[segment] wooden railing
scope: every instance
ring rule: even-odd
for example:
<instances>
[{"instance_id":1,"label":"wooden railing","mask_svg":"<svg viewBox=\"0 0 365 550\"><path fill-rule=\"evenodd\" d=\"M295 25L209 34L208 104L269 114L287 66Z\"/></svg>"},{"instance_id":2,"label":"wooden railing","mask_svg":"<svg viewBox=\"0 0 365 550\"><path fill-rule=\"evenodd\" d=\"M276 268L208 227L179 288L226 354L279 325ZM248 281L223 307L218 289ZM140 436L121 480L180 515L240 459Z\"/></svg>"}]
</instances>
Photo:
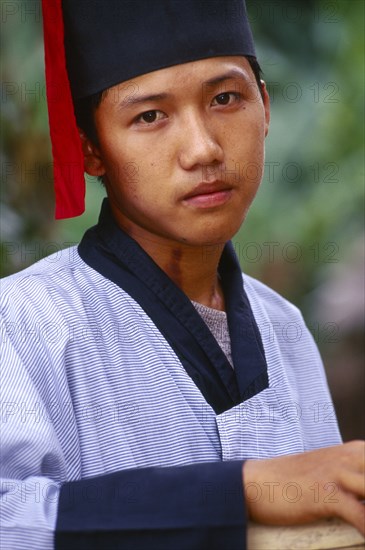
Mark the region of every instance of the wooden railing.
<instances>
[{"instance_id":1,"label":"wooden railing","mask_svg":"<svg viewBox=\"0 0 365 550\"><path fill-rule=\"evenodd\" d=\"M358 550L365 549L365 539L354 527L337 519L330 519L306 525L294 526L289 527L285 526L267 526L250 523L248 531L248 550L315 550L354 549Z\"/></svg>"}]
</instances>

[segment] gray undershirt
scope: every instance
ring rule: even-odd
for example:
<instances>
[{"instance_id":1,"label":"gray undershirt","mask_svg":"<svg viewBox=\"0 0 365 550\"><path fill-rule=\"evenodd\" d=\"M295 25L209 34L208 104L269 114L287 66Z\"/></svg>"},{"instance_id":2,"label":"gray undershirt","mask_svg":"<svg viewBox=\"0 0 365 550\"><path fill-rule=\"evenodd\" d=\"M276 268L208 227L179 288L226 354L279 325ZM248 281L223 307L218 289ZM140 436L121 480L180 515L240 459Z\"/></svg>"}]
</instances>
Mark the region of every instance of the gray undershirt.
<instances>
[{"instance_id":1,"label":"gray undershirt","mask_svg":"<svg viewBox=\"0 0 365 550\"><path fill-rule=\"evenodd\" d=\"M202 318L217 341L232 367L233 367L233 364L231 352L231 344L226 313L222 311L214 309L196 302L192 301L193 305Z\"/></svg>"}]
</instances>

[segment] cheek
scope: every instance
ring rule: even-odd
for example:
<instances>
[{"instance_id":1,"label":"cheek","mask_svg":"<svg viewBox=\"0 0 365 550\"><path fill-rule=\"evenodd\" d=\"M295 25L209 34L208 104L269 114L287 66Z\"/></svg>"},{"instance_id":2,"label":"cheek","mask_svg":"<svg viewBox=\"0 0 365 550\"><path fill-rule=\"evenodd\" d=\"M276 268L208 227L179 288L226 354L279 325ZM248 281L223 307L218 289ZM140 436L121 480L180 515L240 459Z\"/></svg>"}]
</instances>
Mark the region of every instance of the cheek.
<instances>
[{"instance_id":1,"label":"cheek","mask_svg":"<svg viewBox=\"0 0 365 550\"><path fill-rule=\"evenodd\" d=\"M263 145L265 137L265 126L264 111L258 107L252 109L248 109L242 112L240 117L236 120L234 122L225 136L232 151L239 152L242 154L248 154L254 152L259 153Z\"/></svg>"},{"instance_id":2,"label":"cheek","mask_svg":"<svg viewBox=\"0 0 365 550\"><path fill-rule=\"evenodd\" d=\"M123 185L127 183L134 186L137 191L138 186L151 181L151 188L155 189L163 177L167 175L169 164L166 151L158 148L158 144L150 145L142 144L138 141L125 140L119 145L109 149L105 164L106 171L110 176L110 180L116 185Z\"/></svg>"},{"instance_id":3,"label":"cheek","mask_svg":"<svg viewBox=\"0 0 365 550\"><path fill-rule=\"evenodd\" d=\"M264 118L261 113L255 110L251 113L247 113L245 117L244 124L235 125L235 131L230 134L229 154L227 158L227 170L234 170L236 177L240 182L240 188L239 201L240 207L245 215L255 196L263 176L265 128Z\"/></svg>"},{"instance_id":4,"label":"cheek","mask_svg":"<svg viewBox=\"0 0 365 550\"><path fill-rule=\"evenodd\" d=\"M119 204L121 210L126 214L130 214L139 212L147 216L157 210L163 205L163 200L167 194L167 190L162 188L161 184L162 178L158 176L158 163L137 161L132 157L124 158L110 159L108 165L108 180L109 184L107 187L109 196L113 196L115 201Z\"/></svg>"},{"instance_id":5,"label":"cheek","mask_svg":"<svg viewBox=\"0 0 365 550\"><path fill-rule=\"evenodd\" d=\"M111 188L115 190L128 190L132 191L138 184L140 177L140 165L137 155L126 154L126 147L121 148L115 147L106 149L106 147L102 152L102 157L106 176Z\"/></svg>"},{"instance_id":6,"label":"cheek","mask_svg":"<svg viewBox=\"0 0 365 550\"><path fill-rule=\"evenodd\" d=\"M240 180L244 183L259 184L261 180L263 172L264 156L264 141L262 133L256 133L248 135L242 132L236 140L231 142L229 149L229 153L226 158L226 170L234 172L237 180Z\"/></svg>"}]
</instances>

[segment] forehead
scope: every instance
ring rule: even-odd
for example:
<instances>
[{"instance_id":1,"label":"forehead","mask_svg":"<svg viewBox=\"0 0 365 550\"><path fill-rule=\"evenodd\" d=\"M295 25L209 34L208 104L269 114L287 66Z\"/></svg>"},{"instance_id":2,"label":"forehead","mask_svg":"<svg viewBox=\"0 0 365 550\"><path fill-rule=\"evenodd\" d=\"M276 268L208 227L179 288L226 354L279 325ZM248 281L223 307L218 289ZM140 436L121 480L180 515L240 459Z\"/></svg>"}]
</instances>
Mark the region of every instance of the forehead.
<instances>
[{"instance_id":1,"label":"forehead","mask_svg":"<svg viewBox=\"0 0 365 550\"><path fill-rule=\"evenodd\" d=\"M108 102L124 102L133 103L136 98L151 94L174 93L199 90L213 86L230 79L240 81L249 85L255 79L248 60L242 56L220 56L177 65L148 73L120 83L106 90L104 97Z\"/></svg>"}]
</instances>

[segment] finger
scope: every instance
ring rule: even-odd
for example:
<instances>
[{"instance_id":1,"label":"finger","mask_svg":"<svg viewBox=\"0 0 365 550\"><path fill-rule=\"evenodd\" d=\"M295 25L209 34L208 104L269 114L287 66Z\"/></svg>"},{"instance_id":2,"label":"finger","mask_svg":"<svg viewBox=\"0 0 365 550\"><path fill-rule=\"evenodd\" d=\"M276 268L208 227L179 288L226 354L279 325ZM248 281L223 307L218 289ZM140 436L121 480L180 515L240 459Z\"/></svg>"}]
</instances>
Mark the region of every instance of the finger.
<instances>
[{"instance_id":1,"label":"finger","mask_svg":"<svg viewBox=\"0 0 365 550\"><path fill-rule=\"evenodd\" d=\"M356 446L357 452L357 460L356 464L359 469L363 474L365 471L365 442L361 441L355 443L357 443L357 448Z\"/></svg>"},{"instance_id":2,"label":"finger","mask_svg":"<svg viewBox=\"0 0 365 550\"><path fill-rule=\"evenodd\" d=\"M345 491L353 494L360 498L365 498L365 478L363 473L359 472L342 472L341 477L341 488Z\"/></svg>"},{"instance_id":3,"label":"finger","mask_svg":"<svg viewBox=\"0 0 365 550\"><path fill-rule=\"evenodd\" d=\"M365 441L357 440L346 442L343 446L346 450L348 454L349 464L348 463L349 469L353 469L356 471L360 471L364 473L365 469Z\"/></svg>"},{"instance_id":4,"label":"finger","mask_svg":"<svg viewBox=\"0 0 365 550\"><path fill-rule=\"evenodd\" d=\"M357 500L351 495L344 495L341 508L337 509L337 515L343 519L343 520L352 525L359 530L362 535L365 536L365 507L363 503Z\"/></svg>"}]
</instances>

